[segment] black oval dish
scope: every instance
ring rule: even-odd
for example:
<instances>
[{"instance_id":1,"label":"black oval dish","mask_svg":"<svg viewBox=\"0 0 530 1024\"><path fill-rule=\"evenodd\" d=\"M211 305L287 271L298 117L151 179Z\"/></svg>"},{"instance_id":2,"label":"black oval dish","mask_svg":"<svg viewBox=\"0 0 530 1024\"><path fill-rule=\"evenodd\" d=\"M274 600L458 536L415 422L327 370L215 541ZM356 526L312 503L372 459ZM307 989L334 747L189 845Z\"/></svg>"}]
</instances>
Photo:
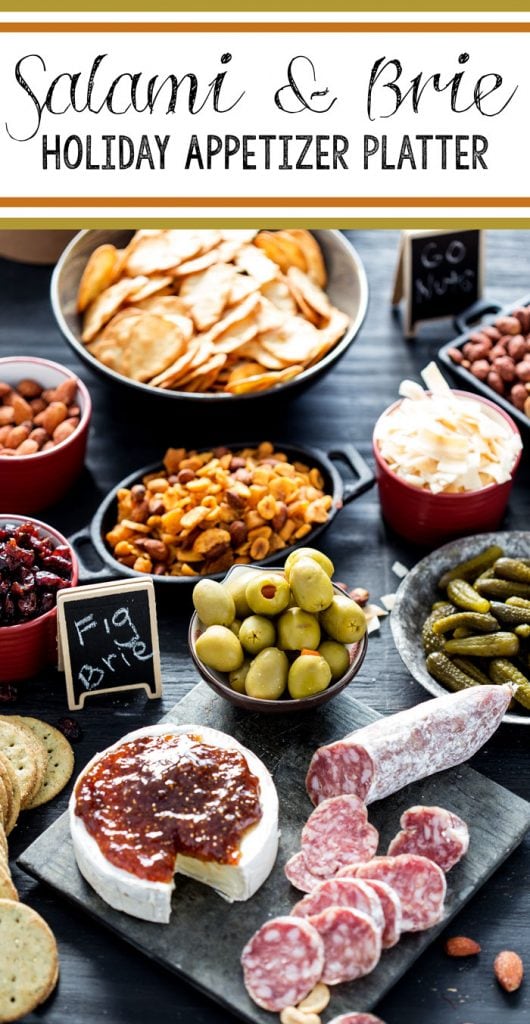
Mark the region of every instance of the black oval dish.
<instances>
[{"instance_id":1,"label":"black oval dish","mask_svg":"<svg viewBox=\"0 0 530 1024\"><path fill-rule=\"evenodd\" d=\"M157 472L163 469L162 463L157 462L136 471L117 484L102 501L89 526L69 538L76 551L80 564L80 579L82 583L102 581L119 576L137 579L151 578L157 586L187 585L196 583L198 577L174 576L163 576L138 572L124 565L114 558L105 541L105 535L117 522L117 492L122 488L128 488L141 481L144 475ZM282 556L287 557L290 552L299 546L309 546L330 524L341 509L373 486L375 479L373 472L357 450L352 445L338 445L326 453L318 449L279 443L274 447L286 453L290 461L300 461L318 469L324 480L324 491L332 496L332 504L327 521L317 526L295 544L282 550ZM83 558L82 551L93 548L104 567L95 571L89 568ZM353 476L352 482L346 483L334 463L343 463ZM257 448L257 442L244 442L225 446L234 452L246 448ZM270 565L279 559L277 551L254 565ZM215 579L223 579L225 572L209 577ZM210 450L202 447L201 451Z\"/></svg>"}]
</instances>

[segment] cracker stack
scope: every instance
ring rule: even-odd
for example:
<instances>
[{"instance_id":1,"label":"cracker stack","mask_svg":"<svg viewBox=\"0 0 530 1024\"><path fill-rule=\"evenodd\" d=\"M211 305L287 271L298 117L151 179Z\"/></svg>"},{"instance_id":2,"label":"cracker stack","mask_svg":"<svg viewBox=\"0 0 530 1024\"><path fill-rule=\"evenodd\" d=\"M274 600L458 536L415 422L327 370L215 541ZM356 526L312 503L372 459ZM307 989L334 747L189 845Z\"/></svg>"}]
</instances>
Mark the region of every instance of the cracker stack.
<instances>
[{"instance_id":1,"label":"cracker stack","mask_svg":"<svg viewBox=\"0 0 530 1024\"><path fill-rule=\"evenodd\" d=\"M0 717L0 1022L9 1022L23 1017L46 999L57 983L59 967L55 938L48 926L36 912L18 902L18 894L11 877L9 866L7 837L15 826L20 810L34 808L50 800L62 790L72 774L74 763L73 750L61 732L37 719L12 715Z\"/></svg>"}]
</instances>

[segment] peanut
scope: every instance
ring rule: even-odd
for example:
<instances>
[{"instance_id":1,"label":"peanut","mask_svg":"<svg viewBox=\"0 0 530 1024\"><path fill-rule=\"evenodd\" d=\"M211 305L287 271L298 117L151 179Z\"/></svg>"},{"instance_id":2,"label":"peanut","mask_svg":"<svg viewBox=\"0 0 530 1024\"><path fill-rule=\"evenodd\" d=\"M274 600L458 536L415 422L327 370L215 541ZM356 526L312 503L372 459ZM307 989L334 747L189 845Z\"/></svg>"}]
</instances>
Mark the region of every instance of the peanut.
<instances>
[{"instance_id":1,"label":"peanut","mask_svg":"<svg viewBox=\"0 0 530 1024\"><path fill-rule=\"evenodd\" d=\"M31 455L37 453L39 449L38 443L34 440L28 438L20 444L16 450L16 455Z\"/></svg>"},{"instance_id":2,"label":"peanut","mask_svg":"<svg viewBox=\"0 0 530 1024\"><path fill-rule=\"evenodd\" d=\"M14 422L14 410L12 406L8 405L0 406L0 426L9 425L11 426Z\"/></svg>"},{"instance_id":3,"label":"peanut","mask_svg":"<svg viewBox=\"0 0 530 1024\"><path fill-rule=\"evenodd\" d=\"M20 395L15 391L11 395L10 403L13 409L13 416L16 425L19 425L25 421L32 419L32 409L28 402Z\"/></svg>"},{"instance_id":4,"label":"peanut","mask_svg":"<svg viewBox=\"0 0 530 1024\"><path fill-rule=\"evenodd\" d=\"M507 345L507 353L516 362L520 361L524 356L527 350L525 341L522 335L517 335L510 339Z\"/></svg>"},{"instance_id":5,"label":"peanut","mask_svg":"<svg viewBox=\"0 0 530 1024\"><path fill-rule=\"evenodd\" d=\"M501 377L497 371L492 369L489 373L487 378L487 382L490 387L499 394L504 395L504 384Z\"/></svg>"},{"instance_id":6,"label":"peanut","mask_svg":"<svg viewBox=\"0 0 530 1024\"><path fill-rule=\"evenodd\" d=\"M491 366L487 359L481 359L472 363L470 369L472 374L479 379L483 381L487 379Z\"/></svg>"},{"instance_id":7,"label":"peanut","mask_svg":"<svg viewBox=\"0 0 530 1024\"><path fill-rule=\"evenodd\" d=\"M2 401L10 394L12 389L10 385L3 381L0 381L0 398Z\"/></svg>"},{"instance_id":8,"label":"peanut","mask_svg":"<svg viewBox=\"0 0 530 1024\"><path fill-rule=\"evenodd\" d=\"M17 388L18 393L26 400L37 399L41 395L42 387L34 379L23 379L18 383Z\"/></svg>"},{"instance_id":9,"label":"peanut","mask_svg":"<svg viewBox=\"0 0 530 1024\"><path fill-rule=\"evenodd\" d=\"M520 382L512 386L510 393L510 398L516 408L523 410L528 396L525 385Z\"/></svg>"},{"instance_id":10,"label":"peanut","mask_svg":"<svg viewBox=\"0 0 530 1024\"><path fill-rule=\"evenodd\" d=\"M453 361L458 364L461 364L463 359L463 355L460 349L453 347L448 350L448 354Z\"/></svg>"},{"instance_id":11,"label":"peanut","mask_svg":"<svg viewBox=\"0 0 530 1024\"><path fill-rule=\"evenodd\" d=\"M520 321L514 316L500 317L496 322L495 325L502 335L515 335L520 333L521 327Z\"/></svg>"},{"instance_id":12,"label":"peanut","mask_svg":"<svg viewBox=\"0 0 530 1024\"><path fill-rule=\"evenodd\" d=\"M39 426L41 426L52 436L56 427L66 419L67 415L67 407L64 403L52 401L44 411L35 418L35 423Z\"/></svg>"},{"instance_id":13,"label":"peanut","mask_svg":"<svg viewBox=\"0 0 530 1024\"><path fill-rule=\"evenodd\" d=\"M511 382L515 379L516 371L515 364L512 358L505 356L495 360L493 364L495 369L504 381Z\"/></svg>"},{"instance_id":14,"label":"peanut","mask_svg":"<svg viewBox=\"0 0 530 1024\"><path fill-rule=\"evenodd\" d=\"M66 419L57 426L53 432L53 441L58 444L67 439L76 429L79 423L74 419Z\"/></svg>"},{"instance_id":15,"label":"peanut","mask_svg":"<svg viewBox=\"0 0 530 1024\"><path fill-rule=\"evenodd\" d=\"M54 391L52 402L61 402L67 406L70 406L77 394L78 386L77 379L69 378L61 382Z\"/></svg>"},{"instance_id":16,"label":"peanut","mask_svg":"<svg viewBox=\"0 0 530 1024\"><path fill-rule=\"evenodd\" d=\"M530 381L530 359L526 359L516 365L516 374L520 381L524 383Z\"/></svg>"},{"instance_id":17,"label":"peanut","mask_svg":"<svg viewBox=\"0 0 530 1024\"><path fill-rule=\"evenodd\" d=\"M35 416L41 412L46 408L46 403L41 397L30 400L30 404L32 411L33 416Z\"/></svg>"},{"instance_id":18,"label":"peanut","mask_svg":"<svg viewBox=\"0 0 530 1024\"><path fill-rule=\"evenodd\" d=\"M6 447L10 448L17 449L19 445L29 437L30 430L24 425L21 425L12 427L5 441Z\"/></svg>"}]
</instances>

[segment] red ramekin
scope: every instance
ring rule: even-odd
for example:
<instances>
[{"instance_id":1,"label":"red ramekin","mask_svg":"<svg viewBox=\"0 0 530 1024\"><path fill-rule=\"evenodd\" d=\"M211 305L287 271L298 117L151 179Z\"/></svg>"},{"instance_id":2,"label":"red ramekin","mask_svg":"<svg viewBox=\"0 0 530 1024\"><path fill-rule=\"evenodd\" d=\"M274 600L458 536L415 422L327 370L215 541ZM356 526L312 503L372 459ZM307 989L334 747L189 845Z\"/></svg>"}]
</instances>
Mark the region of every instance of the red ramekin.
<instances>
[{"instance_id":1,"label":"red ramekin","mask_svg":"<svg viewBox=\"0 0 530 1024\"><path fill-rule=\"evenodd\" d=\"M84 383L65 367L52 361L31 356L0 358L0 380L14 386L22 379L29 378L36 380L44 389L55 388L66 379L76 379L78 386L76 400L81 412L79 425L69 437L48 451L24 456L0 456L0 505L12 508L14 513L33 513L53 504L65 495L83 468L92 407L89 393Z\"/></svg>"},{"instance_id":2,"label":"red ramekin","mask_svg":"<svg viewBox=\"0 0 530 1024\"><path fill-rule=\"evenodd\" d=\"M379 421L393 412L402 403L400 399L383 412L374 429L373 448L376 465L376 476L382 513L388 525L404 538L413 543L433 546L457 536L493 531L498 527L504 515L515 475L521 458L521 450L516 458L509 480L501 484L494 484L479 490L456 494L433 493L407 483L391 470L380 454L375 438ZM502 409L490 400L465 391L455 390L451 393L488 406L501 419L505 420L515 434L519 435L519 431L513 419Z\"/></svg>"},{"instance_id":3,"label":"red ramekin","mask_svg":"<svg viewBox=\"0 0 530 1024\"><path fill-rule=\"evenodd\" d=\"M0 627L0 682L8 682L31 678L48 665L57 664L57 613L55 607L39 617L17 625ZM29 521L39 529L40 533L51 538L55 542L55 546L64 545L69 548L72 560L72 571L71 586L77 585L79 568L77 558L74 551L67 541L60 533L50 526L30 517L0 513L0 525L11 523L19 524Z\"/></svg>"}]
</instances>

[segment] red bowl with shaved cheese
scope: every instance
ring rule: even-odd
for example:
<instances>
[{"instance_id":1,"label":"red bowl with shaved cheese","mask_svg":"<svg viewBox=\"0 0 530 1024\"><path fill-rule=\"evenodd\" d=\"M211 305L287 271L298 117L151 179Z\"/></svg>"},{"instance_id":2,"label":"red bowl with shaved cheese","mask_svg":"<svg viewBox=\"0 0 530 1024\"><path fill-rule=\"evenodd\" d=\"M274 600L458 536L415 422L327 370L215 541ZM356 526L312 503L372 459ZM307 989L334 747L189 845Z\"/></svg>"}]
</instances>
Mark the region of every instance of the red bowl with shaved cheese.
<instances>
[{"instance_id":1,"label":"red bowl with shaved cheese","mask_svg":"<svg viewBox=\"0 0 530 1024\"><path fill-rule=\"evenodd\" d=\"M426 488L409 483L394 471L382 456L378 439L382 422L399 408L404 399L399 399L386 410L377 421L373 436L373 450L376 466L376 477L382 514L388 525L406 540L420 545L436 546L446 540L459 536L496 530L504 517L514 477L520 462L522 448L515 456L509 479L501 483L490 484L481 488L458 493L434 492ZM463 391L451 390L452 394L488 407L488 415L501 424L507 424L510 430L520 438L519 430L513 419L502 409L488 399Z\"/></svg>"}]
</instances>

